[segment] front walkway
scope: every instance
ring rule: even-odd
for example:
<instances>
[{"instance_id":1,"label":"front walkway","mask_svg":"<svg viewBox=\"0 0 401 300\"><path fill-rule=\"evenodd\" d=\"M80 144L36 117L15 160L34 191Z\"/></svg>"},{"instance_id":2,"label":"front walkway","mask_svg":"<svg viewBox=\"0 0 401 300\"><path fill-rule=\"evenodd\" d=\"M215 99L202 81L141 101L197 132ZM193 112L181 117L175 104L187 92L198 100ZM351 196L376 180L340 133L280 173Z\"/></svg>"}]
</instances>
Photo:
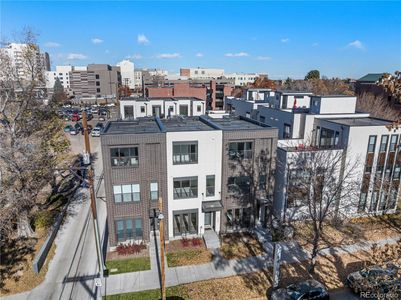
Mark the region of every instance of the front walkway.
<instances>
[{"instance_id":1,"label":"front walkway","mask_svg":"<svg viewBox=\"0 0 401 300\"><path fill-rule=\"evenodd\" d=\"M227 260L223 258L215 251L213 261L205 264L168 268L166 264L166 274L165 278L167 287L199 281L207 280L232 276L249 273L272 267L273 245L271 242L269 247L267 247L267 254L263 256L258 256L235 260ZM108 295L140 291L160 288L158 266L154 266L153 261L157 258L151 258L151 270L131 273L112 275L104 279L102 295ZM391 238L373 242L363 242L346 246L329 248L321 251L320 255L327 255L351 253L363 250L369 250L374 243L380 246L387 244L394 244L401 240L401 236L397 238ZM282 263L290 263L306 261L309 257L309 253L296 244L282 242L281 244L283 248L282 255ZM151 257L158 252L152 250L152 247L157 247L159 243L155 244L152 240L150 247Z\"/></svg>"}]
</instances>

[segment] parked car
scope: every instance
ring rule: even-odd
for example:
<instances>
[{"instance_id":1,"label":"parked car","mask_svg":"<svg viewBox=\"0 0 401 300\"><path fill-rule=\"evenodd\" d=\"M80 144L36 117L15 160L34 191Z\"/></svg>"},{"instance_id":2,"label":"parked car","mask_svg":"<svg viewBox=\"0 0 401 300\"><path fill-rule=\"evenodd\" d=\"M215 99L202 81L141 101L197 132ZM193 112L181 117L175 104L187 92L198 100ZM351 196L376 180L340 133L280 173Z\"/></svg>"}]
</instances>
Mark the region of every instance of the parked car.
<instances>
[{"instance_id":1,"label":"parked car","mask_svg":"<svg viewBox=\"0 0 401 300\"><path fill-rule=\"evenodd\" d=\"M74 112L72 115L71 121L76 122L80 120L81 118L78 112Z\"/></svg>"},{"instance_id":2,"label":"parked car","mask_svg":"<svg viewBox=\"0 0 401 300\"><path fill-rule=\"evenodd\" d=\"M69 130L70 135L77 135L78 134L78 130L74 127L71 127L70 132Z\"/></svg>"},{"instance_id":3,"label":"parked car","mask_svg":"<svg viewBox=\"0 0 401 300\"><path fill-rule=\"evenodd\" d=\"M92 107L91 109L91 113L94 114L98 114L99 110L99 108L97 107Z\"/></svg>"},{"instance_id":4,"label":"parked car","mask_svg":"<svg viewBox=\"0 0 401 300\"><path fill-rule=\"evenodd\" d=\"M102 130L104 129L104 124L100 122L99 122L95 125L95 129L96 127Z\"/></svg>"},{"instance_id":5,"label":"parked car","mask_svg":"<svg viewBox=\"0 0 401 300\"><path fill-rule=\"evenodd\" d=\"M89 135L93 129L92 125L88 124L87 127ZM84 131L82 127L81 134L84 135Z\"/></svg>"},{"instance_id":6,"label":"parked car","mask_svg":"<svg viewBox=\"0 0 401 300\"><path fill-rule=\"evenodd\" d=\"M78 131L76 132L81 132L79 131L83 130L83 125L81 123L77 122L74 126L74 128Z\"/></svg>"},{"instance_id":7,"label":"parked car","mask_svg":"<svg viewBox=\"0 0 401 300\"><path fill-rule=\"evenodd\" d=\"M321 283L315 280L308 280L290 285L285 288L281 288L276 290L272 292L270 299L273 300L295 300L308 299L325 300L329 299L329 295L326 287Z\"/></svg>"},{"instance_id":8,"label":"parked car","mask_svg":"<svg viewBox=\"0 0 401 300\"><path fill-rule=\"evenodd\" d=\"M394 267L384 268L380 266L375 265L352 273L347 276L346 283L355 293L366 292L374 292L382 289L386 282L394 280L394 276L395 276L398 270Z\"/></svg>"},{"instance_id":9,"label":"parked car","mask_svg":"<svg viewBox=\"0 0 401 300\"><path fill-rule=\"evenodd\" d=\"M97 127L93 128L93 129L91 133L91 136L94 137L100 137L101 129Z\"/></svg>"},{"instance_id":10,"label":"parked car","mask_svg":"<svg viewBox=\"0 0 401 300\"><path fill-rule=\"evenodd\" d=\"M64 127L64 132L70 132L72 128L73 129L74 128L70 125L68 125Z\"/></svg>"}]
</instances>

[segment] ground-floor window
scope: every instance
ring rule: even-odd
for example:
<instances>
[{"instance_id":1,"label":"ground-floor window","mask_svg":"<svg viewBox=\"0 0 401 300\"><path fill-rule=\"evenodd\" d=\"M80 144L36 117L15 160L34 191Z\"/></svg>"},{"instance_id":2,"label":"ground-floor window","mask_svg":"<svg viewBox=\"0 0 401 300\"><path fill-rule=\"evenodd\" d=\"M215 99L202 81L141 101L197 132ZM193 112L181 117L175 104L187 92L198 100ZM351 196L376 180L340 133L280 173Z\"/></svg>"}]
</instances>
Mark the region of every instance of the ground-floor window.
<instances>
[{"instance_id":1,"label":"ground-floor window","mask_svg":"<svg viewBox=\"0 0 401 300\"><path fill-rule=\"evenodd\" d=\"M197 234L198 232L198 211L196 210L187 210L185 211L174 211L173 214L173 226L174 236L180 236L180 235L189 233L190 234Z\"/></svg>"},{"instance_id":2,"label":"ground-floor window","mask_svg":"<svg viewBox=\"0 0 401 300\"><path fill-rule=\"evenodd\" d=\"M226 226L228 230L232 230L244 228L248 228L250 225L251 212L251 208L235 208L233 209L228 209L226 213Z\"/></svg>"},{"instance_id":3,"label":"ground-floor window","mask_svg":"<svg viewBox=\"0 0 401 300\"><path fill-rule=\"evenodd\" d=\"M134 240L132 239L138 240L143 238L142 221L142 219L126 219L122 220L116 220L115 222L116 232L116 236L117 242L123 242L127 240Z\"/></svg>"}]
</instances>

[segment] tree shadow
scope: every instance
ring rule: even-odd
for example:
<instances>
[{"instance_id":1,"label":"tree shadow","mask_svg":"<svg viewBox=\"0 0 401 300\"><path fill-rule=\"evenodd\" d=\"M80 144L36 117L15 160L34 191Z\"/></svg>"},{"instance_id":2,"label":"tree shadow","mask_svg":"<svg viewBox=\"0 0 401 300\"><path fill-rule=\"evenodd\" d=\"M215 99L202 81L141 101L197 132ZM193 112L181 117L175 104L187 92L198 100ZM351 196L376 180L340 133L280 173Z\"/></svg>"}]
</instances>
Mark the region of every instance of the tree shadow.
<instances>
[{"instance_id":1,"label":"tree shadow","mask_svg":"<svg viewBox=\"0 0 401 300\"><path fill-rule=\"evenodd\" d=\"M37 242L37 238L20 238L16 239L9 239L0 241L0 259L1 263L0 268L0 291L6 293L11 291L5 288L5 280L12 279L16 282L18 282L23 272L25 263L28 261L28 256L30 255L33 257L35 250L35 246Z\"/></svg>"}]
</instances>

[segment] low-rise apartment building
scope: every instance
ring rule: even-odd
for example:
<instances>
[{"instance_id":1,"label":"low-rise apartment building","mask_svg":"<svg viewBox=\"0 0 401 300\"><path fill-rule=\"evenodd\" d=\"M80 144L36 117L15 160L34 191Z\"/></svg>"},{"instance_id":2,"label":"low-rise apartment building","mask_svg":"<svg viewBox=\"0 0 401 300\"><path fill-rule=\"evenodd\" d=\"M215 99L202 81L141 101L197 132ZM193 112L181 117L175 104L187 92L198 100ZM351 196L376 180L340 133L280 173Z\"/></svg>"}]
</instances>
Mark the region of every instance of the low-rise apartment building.
<instances>
[{"instance_id":1,"label":"low-rise apartment building","mask_svg":"<svg viewBox=\"0 0 401 300\"><path fill-rule=\"evenodd\" d=\"M120 100L120 117L123 119L135 119L139 117L145 117L156 116L162 118L167 118L175 116L198 116L206 114L206 101L198 98L185 97L163 98L153 97L155 98L140 98L128 97Z\"/></svg>"},{"instance_id":2,"label":"low-rise apartment building","mask_svg":"<svg viewBox=\"0 0 401 300\"><path fill-rule=\"evenodd\" d=\"M110 246L114 247L119 243L131 240L141 240L148 241L152 230L157 230L156 199L160 196L163 201L163 212L166 219L166 233L169 240L192 235L201 235L207 230L212 230L217 233L249 228L258 225L266 225L273 200L275 159L277 140L277 130L249 119L237 117L211 118L207 116L197 117L177 117L168 119L150 118L140 118L134 121L119 121L109 122L101 136L102 151L104 168L110 239Z\"/></svg>"},{"instance_id":3,"label":"low-rise apartment building","mask_svg":"<svg viewBox=\"0 0 401 300\"><path fill-rule=\"evenodd\" d=\"M356 97L346 96L317 96L306 93L293 95L286 93L277 93L278 97L271 97L267 100L259 101L231 98L226 98L226 108L234 114L250 117L264 124L278 128L279 136L277 155L277 166L274 199L275 215L281 218L285 217L295 219L305 217L305 207L301 207L302 199L295 199L291 193L291 188L302 170L293 162L303 155L312 154L316 151L326 151L339 152L343 158L343 168L338 175L339 177L347 171L345 166L354 165L353 175L356 182L359 186L355 199L348 199L352 206L347 206L346 214L350 216L373 213L390 213L395 211L396 205L400 200L400 191L399 186L401 163L400 128L391 128L392 121L371 118L368 113L356 111ZM290 96L304 96L301 98L290 98ZM284 101L284 95L289 97Z\"/></svg>"}]
</instances>

